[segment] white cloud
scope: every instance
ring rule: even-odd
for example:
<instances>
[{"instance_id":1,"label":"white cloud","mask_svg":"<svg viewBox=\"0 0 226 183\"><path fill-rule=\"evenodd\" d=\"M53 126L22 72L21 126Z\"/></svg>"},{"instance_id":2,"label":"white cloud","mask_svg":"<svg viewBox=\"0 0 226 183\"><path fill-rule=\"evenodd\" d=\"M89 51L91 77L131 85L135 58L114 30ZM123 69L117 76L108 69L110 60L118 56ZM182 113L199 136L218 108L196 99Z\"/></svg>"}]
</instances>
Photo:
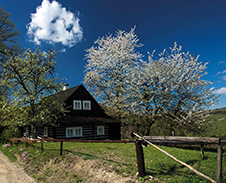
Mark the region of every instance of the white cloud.
<instances>
[{"instance_id":1,"label":"white cloud","mask_svg":"<svg viewBox=\"0 0 226 183\"><path fill-rule=\"evenodd\" d=\"M225 74L226 73L226 69L223 71L216 72L218 73L215 75Z\"/></svg>"},{"instance_id":2,"label":"white cloud","mask_svg":"<svg viewBox=\"0 0 226 183\"><path fill-rule=\"evenodd\" d=\"M28 32L27 32L32 42L33 40L36 44L40 45L42 41L52 44L56 43L60 43L64 45L65 46L71 47L73 46L81 40L83 36L83 32L82 29L79 24L79 18L75 16L72 12L66 10L66 8L62 7L62 5L55 1L49 2L49 0L43 0L42 4L36 8L36 13L32 13L31 16L31 21L27 26Z\"/></svg>"},{"instance_id":3,"label":"white cloud","mask_svg":"<svg viewBox=\"0 0 226 183\"><path fill-rule=\"evenodd\" d=\"M216 94L226 94L226 87L223 87L217 90L214 90L213 93Z\"/></svg>"},{"instance_id":4,"label":"white cloud","mask_svg":"<svg viewBox=\"0 0 226 183\"><path fill-rule=\"evenodd\" d=\"M220 70L216 75L220 75L221 74Z\"/></svg>"},{"instance_id":5,"label":"white cloud","mask_svg":"<svg viewBox=\"0 0 226 183\"><path fill-rule=\"evenodd\" d=\"M224 59L223 61L220 61L219 64L221 64L225 63Z\"/></svg>"}]
</instances>

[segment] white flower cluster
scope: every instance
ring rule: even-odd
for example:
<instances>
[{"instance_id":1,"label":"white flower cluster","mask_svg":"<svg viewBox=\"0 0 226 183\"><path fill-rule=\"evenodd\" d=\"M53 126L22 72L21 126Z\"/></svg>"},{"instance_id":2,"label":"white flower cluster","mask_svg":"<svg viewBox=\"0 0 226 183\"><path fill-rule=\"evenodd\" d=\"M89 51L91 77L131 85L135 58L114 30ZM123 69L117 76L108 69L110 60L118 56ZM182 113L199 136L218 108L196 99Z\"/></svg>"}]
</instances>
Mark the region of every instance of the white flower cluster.
<instances>
[{"instance_id":1,"label":"white flower cluster","mask_svg":"<svg viewBox=\"0 0 226 183\"><path fill-rule=\"evenodd\" d=\"M128 111L140 114L147 117L149 124L151 119L155 120L158 117L162 117L170 122L190 126L194 125L198 126L202 124L207 116L204 112L215 102L216 98L209 87L212 83L202 79L206 72L207 63L203 64L198 61L199 56L195 57L188 52L183 52L182 47L174 43L174 47L169 49L169 53L165 50L159 54L157 58L154 58L154 50L152 54L149 53L149 59L145 61L142 54L135 50L143 45L138 43L138 38L135 33L133 28L129 33L120 30L116 32L115 36L110 35L100 38L96 41L94 46L87 50L86 58L88 63L86 66L84 83L96 97L99 97L104 104L111 106L120 111Z\"/></svg>"}]
</instances>

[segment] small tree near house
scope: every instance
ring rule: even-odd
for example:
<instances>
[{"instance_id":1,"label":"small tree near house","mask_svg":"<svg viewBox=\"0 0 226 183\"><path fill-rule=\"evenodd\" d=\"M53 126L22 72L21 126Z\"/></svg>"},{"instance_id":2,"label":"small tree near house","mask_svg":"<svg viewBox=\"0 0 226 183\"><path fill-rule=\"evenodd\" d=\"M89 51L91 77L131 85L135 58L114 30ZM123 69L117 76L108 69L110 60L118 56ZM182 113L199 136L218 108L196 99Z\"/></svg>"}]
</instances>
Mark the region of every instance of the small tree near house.
<instances>
[{"instance_id":1,"label":"small tree near house","mask_svg":"<svg viewBox=\"0 0 226 183\"><path fill-rule=\"evenodd\" d=\"M21 48L20 47L17 43L17 37L19 36L19 32L16 30L15 25L9 18L10 14L5 11L4 10L2 6L0 9L0 81L4 78L2 74L3 69L1 66L2 63L6 62L8 58L7 54L15 55L21 52ZM0 134L5 135L1 132L6 132L7 128L6 129L5 123L6 117L11 114L6 113L9 106L8 101L9 103L9 94L10 90L7 86L2 83L4 82L0 82ZM14 134L18 134L16 130L10 132ZM9 134L8 132L4 134Z\"/></svg>"},{"instance_id":2,"label":"small tree near house","mask_svg":"<svg viewBox=\"0 0 226 183\"><path fill-rule=\"evenodd\" d=\"M53 98L55 97L45 97L55 93L56 93L62 89L62 84L56 76L56 63L55 59L56 52L51 50L48 52L42 52L41 50L37 49L33 52L29 49L22 54L16 56L9 54L9 57L6 62L2 63L1 66L3 69L3 76L2 82L8 86L12 89L11 94L11 99L10 104L8 110L10 114L5 120L6 123L17 126L31 125L33 130L33 135L35 135L34 127L37 122L54 125L59 115L64 114L64 109L63 104L56 102L59 101Z\"/></svg>"},{"instance_id":3,"label":"small tree near house","mask_svg":"<svg viewBox=\"0 0 226 183\"><path fill-rule=\"evenodd\" d=\"M17 37L19 36L19 32L16 30L15 25L9 18L10 14L5 11L4 10L2 6L0 9L0 62L5 62L6 58L7 60L6 54L14 54L14 55L20 51L21 51L21 49L19 45L17 43Z\"/></svg>"}]
</instances>

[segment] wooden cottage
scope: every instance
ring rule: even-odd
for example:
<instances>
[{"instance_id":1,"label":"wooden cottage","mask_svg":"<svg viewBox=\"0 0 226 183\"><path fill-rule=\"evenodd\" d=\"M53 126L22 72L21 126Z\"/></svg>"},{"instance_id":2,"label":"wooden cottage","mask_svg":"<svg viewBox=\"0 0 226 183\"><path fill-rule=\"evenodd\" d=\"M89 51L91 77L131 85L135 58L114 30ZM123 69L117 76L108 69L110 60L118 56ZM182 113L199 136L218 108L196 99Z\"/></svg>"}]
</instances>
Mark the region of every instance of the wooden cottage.
<instances>
[{"instance_id":1,"label":"wooden cottage","mask_svg":"<svg viewBox=\"0 0 226 183\"><path fill-rule=\"evenodd\" d=\"M67 138L76 139L101 139L120 140L121 136L120 132L121 126L121 122L105 114L104 110L101 107L97 102L85 88L83 85L79 85L72 88L66 89L60 93L60 99L59 97L60 102L64 102L70 111L65 116L61 118L57 127L49 126L36 125L36 130L37 136L44 138L52 138L63 139ZM30 130L28 125L24 130L25 130L28 134Z\"/></svg>"}]
</instances>

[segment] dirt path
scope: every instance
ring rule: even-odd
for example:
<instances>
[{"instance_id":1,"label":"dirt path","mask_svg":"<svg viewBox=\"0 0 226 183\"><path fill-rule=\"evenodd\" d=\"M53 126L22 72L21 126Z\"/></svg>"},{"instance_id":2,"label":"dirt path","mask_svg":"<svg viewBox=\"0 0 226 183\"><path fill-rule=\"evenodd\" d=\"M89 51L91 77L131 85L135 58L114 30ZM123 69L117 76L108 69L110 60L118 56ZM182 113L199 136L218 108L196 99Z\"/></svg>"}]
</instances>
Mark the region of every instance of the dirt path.
<instances>
[{"instance_id":1,"label":"dirt path","mask_svg":"<svg viewBox=\"0 0 226 183\"><path fill-rule=\"evenodd\" d=\"M16 166L8 160L8 159L0 150L0 182L3 183L34 183L34 181L25 174L20 168Z\"/></svg>"}]
</instances>

